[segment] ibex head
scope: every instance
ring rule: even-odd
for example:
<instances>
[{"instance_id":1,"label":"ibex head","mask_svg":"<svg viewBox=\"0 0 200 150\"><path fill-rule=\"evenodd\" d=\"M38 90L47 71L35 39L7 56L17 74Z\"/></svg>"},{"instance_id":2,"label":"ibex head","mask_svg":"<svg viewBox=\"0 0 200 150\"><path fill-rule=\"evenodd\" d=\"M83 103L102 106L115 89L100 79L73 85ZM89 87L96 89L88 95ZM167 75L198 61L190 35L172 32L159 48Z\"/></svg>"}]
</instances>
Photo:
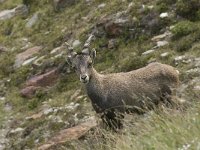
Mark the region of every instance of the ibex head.
<instances>
[{"instance_id":1,"label":"ibex head","mask_svg":"<svg viewBox=\"0 0 200 150\"><path fill-rule=\"evenodd\" d=\"M92 68L93 66L94 58L96 57L96 53L95 49L90 50L90 44L91 42L94 37L94 35L91 35L86 41L83 47L83 48L82 52L78 53L74 52L72 47L67 43L66 44L68 48L68 55L67 60L71 67L74 68L77 74L80 78L80 81L83 83L88 83L90 81Z\"/></svg>"}]
</instances>

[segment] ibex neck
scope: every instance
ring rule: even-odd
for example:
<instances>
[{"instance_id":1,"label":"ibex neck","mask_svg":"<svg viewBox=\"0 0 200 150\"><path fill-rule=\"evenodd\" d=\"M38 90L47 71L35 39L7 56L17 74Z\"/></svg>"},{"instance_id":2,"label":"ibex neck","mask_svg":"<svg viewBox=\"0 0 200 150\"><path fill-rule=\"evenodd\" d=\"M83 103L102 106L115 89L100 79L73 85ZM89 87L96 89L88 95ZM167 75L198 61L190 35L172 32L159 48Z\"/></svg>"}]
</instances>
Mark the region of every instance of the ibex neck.
<instances>
[{"instance_id":1,"label":"ibex neck","mask_svg":"<svg viewBox=\"0 0 200 150\"><path fill-rule=\"evenodd\" d=\"M93 71L91 73L90 80L88 84L86 84L86 88L88 91L91 90L96 90L96 88L99 88L101 81L102 75L97 72L93 67L91 71Z\"/></svg>"},{"instance_id":2,"label":"ibex neck","mask_svg":"<svg viewBox=\"0 0 200 150\"><path fill-rule=\"evenodd\" d=\"M89 82L90 83L86 84L86 87L87 93L89 97L92 102L94 108L97 113L99 113L103 111L100 109L104 108L102 107L103 99L102 99L104 91L103 88L103 81L104 77L102 76L105 76L100 74L93 68L91 73L91 77Z\"/></svg>"},{"instance_id":3,"label":"ibex neck","mask_svg":"<svg viewBox=\"0 0 200 150\"><path fill-rule=\"evenodd\" d=\"M90 82L88 83L99 82L100 79L102 75L97 72L94 68L92 68L91 73Z\"/></svg>"}]
</instances>

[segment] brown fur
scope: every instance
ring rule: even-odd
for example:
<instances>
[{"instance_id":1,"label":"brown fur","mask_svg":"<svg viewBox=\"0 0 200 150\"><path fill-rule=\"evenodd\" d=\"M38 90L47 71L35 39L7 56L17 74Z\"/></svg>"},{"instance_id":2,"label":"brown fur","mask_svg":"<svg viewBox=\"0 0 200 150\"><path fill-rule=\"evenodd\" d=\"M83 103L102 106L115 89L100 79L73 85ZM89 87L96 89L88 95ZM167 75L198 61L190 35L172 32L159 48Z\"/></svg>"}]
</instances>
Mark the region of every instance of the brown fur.
<instances>
[{"instance_id":1,"label":"brown fur","mask_svg":"<svg viewBox=\"0 0 200 150\"><path fill-rule=\"evenodd\" d=\"M91 52L87 46L90 42L93 36L90 36L86 43L82 53L73 52L73 48L69 47L69 54L67 60L72 67L76 68L77 73L80 78L80 81L84 83L89 97L96 112L102 115L102 119L107 122L108 126L121 127L122 123L117 118L116 112L120 112L120 117L123 118L123 113L128 111L129 112L133 112L140 113L145 110L150 109L156 105L161 101L166 100L171 103L171 95L173 95L173 90L177 87L179 83L178 72L171 66L159 63L152 63L142 68L132 71L124 73L125 72L104 75L99 73L94 69L92 65L94 59L96 55L96 51L93 49Z\"/></svg>"},{"instance_id":2,"label":"brown fur","mask_svg":"<svg viewBox=\"0 0 200 150\"><path fill-rule=\"evenodd\" d=\"M87 92L93 103L96 103L98 107L98 103L103 103L99 109L94 109L98 112L104 111L106 109L112 108L116 106L117 107L124 104L132 106L140 106L138 102L142 101L147 98L153 102L157 103L162 96L164 92L171 94L169 90L176 88L179 82L178 75L177 71L172 67L168 65L157 63L152 63L145 67L132 71L124 73L115 73L106 75L98 74L93 67L90 77L90 82L86 86ZM94 93L100 97L99 101L92 96Z\"/></svg>"},{"instance_id":3,"label":"brown fur","mask_svg":"<svg viewBox=\"0 0 200 150\"><path fill-rule=\"evenodd\" d=\"M116 115L113 113L116 111L123 112L123 114L126 110L130 110L132 112L137 112L144 109L152 107L154 104L158 104L161 99L163 99L163 96L171 96L173 89L177 87L179 83L178 72L171 66L159 63L151 63L145 67L132 71L124 73L124 72L105 75L100 74L92 67L90 77L90 82L85 85L88 95L92 102L93 107L97 113L104 113L103 117L106 117L106 121L111 120L115 120Z\"/></svg>"}]
</instances>

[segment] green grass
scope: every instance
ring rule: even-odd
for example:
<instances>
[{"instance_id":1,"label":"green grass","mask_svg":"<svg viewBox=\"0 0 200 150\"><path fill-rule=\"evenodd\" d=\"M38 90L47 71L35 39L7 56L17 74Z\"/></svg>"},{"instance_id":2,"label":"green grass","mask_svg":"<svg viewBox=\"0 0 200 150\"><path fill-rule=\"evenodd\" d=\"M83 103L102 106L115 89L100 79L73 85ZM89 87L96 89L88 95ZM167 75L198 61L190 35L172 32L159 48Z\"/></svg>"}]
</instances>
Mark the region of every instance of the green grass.
<instances>
[{"instance_id":1,"label":"green grass","mask_svg":"<svg viewBox=\"0 0 200 150\"><path fill-rule=\"evenodd\" d=\"M108 150L106 149L117 150L122 150L120 149L129 150L155 150L159 149L164 150L180 149L184 149L185 146L189 146L188 149L199 149L200 143L199 141L200 139L199 131L200 127L199 122L200 124L200 103L197 103L194 107L194 105L189 109L187 111L164 109L149 113L144 116L129 116L129 121L125 120L125 126L121 133L113 133L100 128L95 129L95 131L90 133L86 138L88 141L88 143L78 143L81 145L73 145L81 149L86 149L89 147L93 149ZM91 141L94 145L90 145ZM132 120L132 123L129 122Z\"/></svg>"}]
</instances>

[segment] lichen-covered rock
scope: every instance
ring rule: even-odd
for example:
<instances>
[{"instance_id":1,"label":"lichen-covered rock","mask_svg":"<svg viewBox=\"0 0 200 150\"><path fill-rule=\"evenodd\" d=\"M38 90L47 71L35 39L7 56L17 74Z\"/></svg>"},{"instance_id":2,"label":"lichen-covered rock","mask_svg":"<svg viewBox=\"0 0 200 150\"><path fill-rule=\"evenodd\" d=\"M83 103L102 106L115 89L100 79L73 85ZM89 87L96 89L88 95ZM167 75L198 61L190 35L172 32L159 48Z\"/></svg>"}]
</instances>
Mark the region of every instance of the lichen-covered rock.
<instances>
[{"instance_id":1,"label":"lichen-covered rock","mask_svg":"<svg viewBox=\"0 0 200 150\"><path fill-rule=\"evenodd\" d=\"M7 48L3 46L0 45L0 54L2 52L6 52L7 50Z\"/></svg>"},{"instance_id":2,"label":"lichen-covered rock","mask_svg":"<svg viewBox=\"0 0 200 150\"><path fill-rule=\"evenodd\" d=\"M79 40L75 40L72 44L73 48L74 48L78 47L81 43Z\"/></svg>"},{"instance_id":3,"label":"lichen-covered rock","mask_svg":"<svg viewBox=\"0 0 200 150\"><path fill-rule=\"evenodd\" d=\"M161 13L160 16L160 18L165 18L169 17L169 15L166 11L165 13Z\"/></svg>"},{"instance_id":4,"label":"lichen-covered rock","mask_svg":"<svg viewBox=\"0 0 200 150\"><path fill-rule=\"evenodd\" d=\"M155 36L150 40L157 42L164 39L169 38L172 36L172 33L168 31L165 32L165 33Z\"/></svg>"},{"instance_id":5,"label":"lichen-covered rock","mask_svg":"<svg viewBox=\"0 0 200 150\"><path fill-rule=\"evenodd\" d=\"M28 98L32 98L35 94L36 92L39 88L40 87L31 86L27 86L29 87L26 87L20 91L21 96Z\"/></svg>"},{"instance_id":6,"label":"lichen-covered rock","mask_svg":"<svg viewBox=\"0 0 200 150\"><path fill-rule=\"evenodd\" d=\"M150 50L148 50L142 53L142 55L148 55L156 51L153 49Z\"/></svg>"},{"instance_id":7,"label":"lichen-covered rock","mask_svg":"<svg viewBox=\"0 0 200 150\"><path fill-rule=\"evenodd\" d=\"M0 20L4 20L9 19L15 16L20 15L26 15L28 13L28 9L26 5L20 5L15 8L8 10L4 10L0 12Z\"/></svg>"},{"instance_id":8,"label":"lichen-covered rock","mask_svg":"<svg viewBox=\"0 0 200 150\"><path fill-rule=\"evenodd\" d=\"M39 150L45 150L49 149L54 146L65 143L65 142L73 140L78 139L86 134L88 131L97 126L97 125L96 121L94 117L89 118L86 122L85 122L78 125L77 126L62 130L56 135L53 137L48 141L44 144L38 147Z\"/></svg>"},{"instance_id":9,"label":"lichen-covered rock","mask_svg":"<svg viewBox=\"0 0 200 150\"><path fill-rule=\"evenodd\" d=\"M166 53L162 53L160 56L163 58L165 58L169 56L169 52L164 52Z\"/></svg>"},{"instance_id":10,"label":"lichen-covered rock","mask_svg":"<svg viewBox=\"0 0 200 150\"><path fill-rule=\"evenodd\" d=\"M169 42L167 41L158 41L157 44L158 49L160 47L162 47L169 44Z\"/></svg>"},{"instance_id":11,"label":"lichen-covered rock","mask_svg":"<svg viewBox=\"0 0 200 150\"><path fill-rule=\"evenodd\" d=\"M98 22L96 26L97 26L97 32L98 36L106 35L109 36L114 37L127 33L127 31L135 26L134 21L129 18L130 17L126 15L126 12L118 12L118 13L111 15L107 16L103 18Z\"/></svg>"},{"instance_id":12,"label":"lichen-covered rock","mask_svg":"<svg viewBox=\"0 0 200 150\"><path fill-rule=\"evenodd\" d=\"M38 13L35 13L28 21L26 25L27 28L30 28L36 24L39 18Z\"/></svg>"},{"instance_id":13,"label":"lichen-covered rock","mask_svg":"<svg viewBox=\"0 0 200 150\"><path fill-rule=\"evenodd\" d=\"M55 83L59 76L57 69L54 69L46 73L39 75L35 76L31 78L26 82L26 86L31 86L40 87L44 87L53 85Z\"/></svg>"},{"instance_id":14,"label":"lichen-covered rock","mask_svg":"<svg viewBox=\"0 0 200 150\"><path fill-rule=\"evenodd\" d=\"M25 51L21 53L17 54L14 66L15 68L19 68L24 62L26 60L32 56L37 53L41 50L42 50L43 47L41 46L37 46L33 47L29 49L28 49Z\"/></svg>"}]
</instances>

